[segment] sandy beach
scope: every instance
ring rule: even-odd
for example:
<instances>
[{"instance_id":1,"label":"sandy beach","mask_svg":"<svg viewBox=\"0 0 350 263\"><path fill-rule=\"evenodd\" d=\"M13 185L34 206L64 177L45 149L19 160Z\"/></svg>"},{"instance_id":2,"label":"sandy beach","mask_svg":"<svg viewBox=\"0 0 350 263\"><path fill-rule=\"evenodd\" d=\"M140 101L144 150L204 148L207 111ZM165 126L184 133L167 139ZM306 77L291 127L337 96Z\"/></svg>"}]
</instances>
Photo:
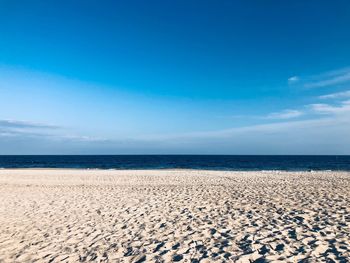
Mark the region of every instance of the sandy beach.
<instances>
[{"instance_id":1,"label":"sandy beach","mask_svg":"<svg viewBox=\"0 0 350 263\"><path fill-rule=\"evenodd\" d=\"M237 172L182 170L62 170L36 169L10 170L2 169L0 173L0 262L200 262L350 262L350 172Z\"/></svg>"}]
</instances>

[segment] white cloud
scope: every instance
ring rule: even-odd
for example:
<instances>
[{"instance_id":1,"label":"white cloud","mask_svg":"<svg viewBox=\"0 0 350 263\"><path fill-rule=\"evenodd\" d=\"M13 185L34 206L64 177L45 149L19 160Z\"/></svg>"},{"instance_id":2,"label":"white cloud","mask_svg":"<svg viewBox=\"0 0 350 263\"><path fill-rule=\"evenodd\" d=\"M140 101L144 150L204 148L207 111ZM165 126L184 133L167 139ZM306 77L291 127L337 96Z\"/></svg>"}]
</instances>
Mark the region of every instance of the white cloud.
<instances>
[{"instance_id":1,"label":"white cloud","mask_svg":"<svg viewBox=\"0 0 350 263\"><path fill-rule=\"evenodd\" d=\"M298 76L291 76L293 77L288 78L288 83L291 84L298 82L300 79Z\"/></svg>"},{"instance_id":2,"label":"white cloud","mask_svg":"<svg viewBox=\"0 0 350 263\"><path fill-rule=\"evenodd\" d=\"M340 92L328 94L320 96L318 97L321 99L332 99L345 98L350 97L350 90L345 91L341 92Z\"/></svg>"},{"instance_id":3,"label":"white cloud","mask_svg":"<svg viewBox=\"0 0 350 263\"><path fill-rule=\"evenodd\" d=\"M341 102L341 104L337 106L332 105L328 104L320 103L314 104L310 104L309 107L315 112L321 114L339 114L350 113L350 100L346 100L346 101ZM349 118L350 120L350 115Z\"/></svg>"},{"instance_id":4,"label":"white cloud","mask_svg":"<svg viewBox=\"0 0 350 263\"><path fill-rule=\"evenodd\" d=\"M328 104L318 103L316 104L311 104L309 105L312 110L317 113L324 114L328 114L337 112L336 111L337 107L332 106Z\"/></svg>"},{"instance_id":5,"label":"white cloud","mask_svg":"<svg viewBox=\"0 0 350 263\"><path fill-rule=\"evenodd\" d=\"M58 126L54 126L54 125L38 123L26 121L10 120L1 120L0 118L0 127L17 128L37 128L54 129L59 128Z\"/></svg>"},{"instance_id":6,"label":"white cloud","mask_svg":"<svg viewBox=\"0 0 350 263\"><path fill-rule=\"evenodd\" d=\"M310 77L309 80L303 85L307 88L318 88L337 85L346 83L350 82L350 68L344 68L346 69L342 69L326 72L322 74L315 76Z\"/></svg>"},{"instance_id":7,"label":"white cloud","mask_svg":"<svg viewBox=\"0 0 350 263\"><path fill-rule=\"evenodd\" d=\"M303 112L302 112L298 110L294 110L288 109L280 112L277 112L271 113L264 118L269 119L288 119L300 117L302 114L303 116Z\"/></svg>"},{"instance_id":8,"label":"white cloud","mask_svg":"<svg viewBox=\"0 0 350 263\"><path fill-rule=\"evenodd\" d=\"M16 137L24 139L33 138L40 138L52 140L83 142L104 142L108 140L101 138L95 137L65 134L62 128L58 126L48 124L38 123L28 121L10 120L0 120L0 140L2 136L3 137Z\"/></svg>"},{"instance_id":9,"label":"white cloud","mask_svg":"<svg viewBox=\"0 0 350 263\"><path fill-rule=\"evenodd\" d=\"M85 142L110 142L111 140L106 139L98 137L85 136L69 135L60 135L62 136L58 136L54 137L55 139L64 140L72 141Z\"/></svg>"}]
</instances>

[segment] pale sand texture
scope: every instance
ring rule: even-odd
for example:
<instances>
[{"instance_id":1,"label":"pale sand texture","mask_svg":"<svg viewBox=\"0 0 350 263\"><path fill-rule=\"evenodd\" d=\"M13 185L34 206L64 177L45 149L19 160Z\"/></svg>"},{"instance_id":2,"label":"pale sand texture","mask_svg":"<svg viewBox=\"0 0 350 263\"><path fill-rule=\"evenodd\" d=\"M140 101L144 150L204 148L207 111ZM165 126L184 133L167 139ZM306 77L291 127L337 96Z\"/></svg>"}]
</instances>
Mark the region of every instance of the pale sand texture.
<instances>
[{"instance_id":1,"label":"pale sand texture","mask_svg":"<svg viewBox=\"0 0 350 263\"><path fill-rule=\"evenodd\" d=\"M0 262L76 262L80 261L111 262L169 262L173 261L188 262L282 262L298 262L303 258L307 262L350 262L350 173L330 172L226 172L179 170L147 171L77 170L0 170Z\"/></svg>"}]
</instances>

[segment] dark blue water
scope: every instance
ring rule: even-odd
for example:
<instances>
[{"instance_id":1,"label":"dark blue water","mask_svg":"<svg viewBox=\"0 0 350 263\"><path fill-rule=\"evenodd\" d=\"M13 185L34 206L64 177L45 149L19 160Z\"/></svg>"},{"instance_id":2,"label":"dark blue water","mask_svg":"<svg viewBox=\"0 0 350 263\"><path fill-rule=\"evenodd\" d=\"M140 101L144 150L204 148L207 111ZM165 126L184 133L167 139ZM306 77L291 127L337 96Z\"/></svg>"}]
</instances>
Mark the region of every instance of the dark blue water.
<instances>
[{"instance_id":1,"label":"dark blue water","mask_svg":"<svg viewBox=\"0 0 350 263\"><path fill-rule=\"evenodd\" d=\"M350 156L254 156L224 155L96 155L94 156L90 155L58 156L52 155L42 156L0 156L0 168L63 168L108 169L172 169L176 168L191 169L226 170L297 170L301 171L308 170L337 170L350 171Z\"/></svg>"}]
</instances>

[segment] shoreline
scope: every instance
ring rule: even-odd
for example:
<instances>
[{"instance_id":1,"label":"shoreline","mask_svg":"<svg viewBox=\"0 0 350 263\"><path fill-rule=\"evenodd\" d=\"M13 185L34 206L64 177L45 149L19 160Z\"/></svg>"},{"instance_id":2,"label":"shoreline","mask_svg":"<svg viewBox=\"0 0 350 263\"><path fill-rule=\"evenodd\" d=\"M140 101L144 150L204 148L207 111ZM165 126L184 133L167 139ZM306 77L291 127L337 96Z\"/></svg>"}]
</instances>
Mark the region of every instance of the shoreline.
<instances>
[{"instance_id":1,"label":"shoreline","mask_svg":"<svg viewBox=\"0 0 350 263\"><path fill-rule=\"evenodd\" d=\"M286 170L280 169L255 169L257 170L249 169L220 169L188 168L133 168L127 169L129 168L85 168L77 167L79 168L69 167L9 167L0 167L0 171L7 170L34 170L32 171L41 170L62 170L85 171L91 171L89 170L96 171L201 171L224 172L265 172L282 172L297 173L302 172L302 173L325 172L333 172L350 173L350 170L345 170L347 169L342 170L340 169L336 170L326 169L285 169Z\"/></svg>"}]
</instances>

